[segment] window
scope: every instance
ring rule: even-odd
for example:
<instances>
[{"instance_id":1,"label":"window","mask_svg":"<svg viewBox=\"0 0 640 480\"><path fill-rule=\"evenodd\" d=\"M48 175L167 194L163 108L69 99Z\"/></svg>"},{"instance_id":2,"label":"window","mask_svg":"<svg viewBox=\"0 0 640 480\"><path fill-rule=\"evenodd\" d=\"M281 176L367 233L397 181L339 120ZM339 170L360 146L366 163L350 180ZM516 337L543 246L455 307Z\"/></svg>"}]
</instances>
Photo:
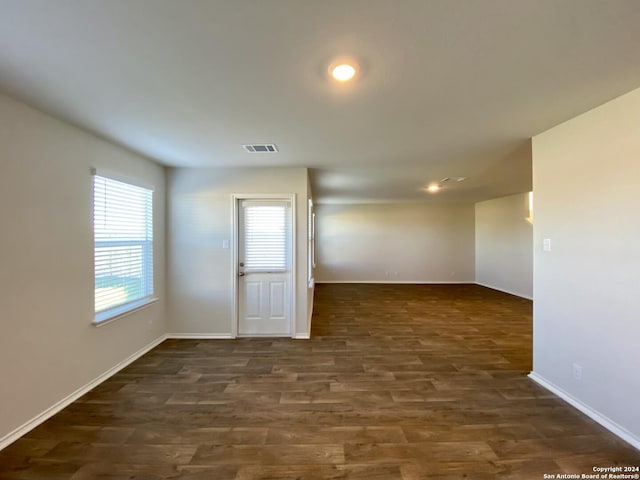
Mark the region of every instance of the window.
<instances>
[{"instance_id":1,"label":"window","mask_svg":"<svg viewBox=\"0 0 640 480\"><path fill-rule=\"evenodd\" d=\"M95 324L137 308L151 301L153 296L153 226L152 221L153 203L153 190L132 185L94 174L93 221L94 231L95 297Z\"/></svg>"},{"instance_id":2,"label":"window","mask_svg":"<svg viewBox=\"0 0 640 480\"><path fill-rule=\"evenodd\" d=\"M288 248L288 236L290 228L289 223L288 202L264 201L243 201L243 207L244 217L243 221L244 233L244 260L246 272L271 271L285 271L289 269Z\"/></svg>"}]
</instances>

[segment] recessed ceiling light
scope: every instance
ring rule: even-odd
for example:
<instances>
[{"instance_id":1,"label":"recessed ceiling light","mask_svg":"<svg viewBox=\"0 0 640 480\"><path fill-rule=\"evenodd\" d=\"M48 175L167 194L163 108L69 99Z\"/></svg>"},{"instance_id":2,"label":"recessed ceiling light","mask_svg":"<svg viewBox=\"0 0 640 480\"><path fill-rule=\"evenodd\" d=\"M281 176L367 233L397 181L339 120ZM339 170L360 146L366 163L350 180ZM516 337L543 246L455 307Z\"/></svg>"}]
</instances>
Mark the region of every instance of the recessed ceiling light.
<instances>
[{"instance_id":1,"label":"recessed ceiling light","mask_svg":"<svg viewBox=\"0 0 640 480\"><path fill-rule=\"evenodd\" d=\"M356 70L352 65L346 64L340 64L333 68L332 73L333 78L341 82L349 81L355 76Z\"/></svg>"},{"instance_id":2,"label":"recessed ceiling light","mask_svg":"<svg viewBox=\"0 0 640 480\"><path fill-rule=\"evenodd\" d=\"M334 60L329 66L328 72L333 79L341 83L350 81L358 74L359 66L357 62L351 58L340 57L342 58Z\"/></svg>"},{"instance_id":3,"label":"recessed ceiling light","mask_svg":"<svg viewBox=\"0 0 640 480\"><path fill-rule=\"evenodd\" d=\"M440 186L437 184L432 184L427 187L427 191L431 193L434 193L439 191L440 190Z\"/></svg>"}]
</instances>

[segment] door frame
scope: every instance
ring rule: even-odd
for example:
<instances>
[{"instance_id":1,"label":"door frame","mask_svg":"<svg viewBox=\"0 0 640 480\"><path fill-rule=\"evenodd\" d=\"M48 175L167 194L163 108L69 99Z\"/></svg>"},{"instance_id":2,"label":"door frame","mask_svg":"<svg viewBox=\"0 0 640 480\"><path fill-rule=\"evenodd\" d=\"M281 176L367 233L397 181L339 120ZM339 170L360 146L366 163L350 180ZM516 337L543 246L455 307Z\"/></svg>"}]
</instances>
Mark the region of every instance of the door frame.
<instances>
[{"instance_id":1,"label":"door frame","mask_svg":"<svg viewBox=\"0 0 640 480\"><path fill-rule=\"evenodd\" d=\"M290 248L291 262L290 310L290 337L295 339L296 333L296 314L297 309L296 302L297 295L296 270L296 257L295 253L297 249L296 194L234 194L231 195L232 205L232 239L231 243L232 251L231 259L232 295L233 299L232 306L231 333L233 338L238 338L239 320L239 284L240 278L238 274L239 252L239 226L240 202L244 200L257 200L261 199L270 200L281 200L290 202L291 208L291 244Z\"/></svg>"}]
</instances>

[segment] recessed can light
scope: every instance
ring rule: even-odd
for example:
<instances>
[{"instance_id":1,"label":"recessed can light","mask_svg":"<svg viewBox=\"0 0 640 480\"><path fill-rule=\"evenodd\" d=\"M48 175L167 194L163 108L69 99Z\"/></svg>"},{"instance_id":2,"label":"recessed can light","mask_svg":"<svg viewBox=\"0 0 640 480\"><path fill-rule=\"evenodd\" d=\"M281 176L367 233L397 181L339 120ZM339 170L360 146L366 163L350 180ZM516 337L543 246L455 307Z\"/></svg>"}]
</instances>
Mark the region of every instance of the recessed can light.
<instances>
[{"instance_id":1,"label":"recessed can light","mask_svg":"<svg viewBox=\"0 0 640 480\"><path fill-rule=\"evenodd\" d=\"M432 184L427 187L427 191L431 193L434 193L439 191L440 190L440 186L437 184Z\"/></svg>"},{"instance_id":2,"label":"recessed can light","mask_svg":"<svg viewBox=\"0 0 640 480\"><path fill-rule=\"evenodd\" d=\"M355 76L356 70L352 65L346 64L340 64L333 68L331 73L334 79L341 82L349 81Z\"/></svg>"},{"instance_id":3,"label":"recessed can light","mask_svg":"<svg viewBox=\"0 0 640 480\"><path fill-rule=\"evenodd\" d=\"M328 70L329 75L335 80L342 83L352 80L359 73L359 65L355 60L349 57L340 57L330 63Z\"/></svg>"}]
</instances>

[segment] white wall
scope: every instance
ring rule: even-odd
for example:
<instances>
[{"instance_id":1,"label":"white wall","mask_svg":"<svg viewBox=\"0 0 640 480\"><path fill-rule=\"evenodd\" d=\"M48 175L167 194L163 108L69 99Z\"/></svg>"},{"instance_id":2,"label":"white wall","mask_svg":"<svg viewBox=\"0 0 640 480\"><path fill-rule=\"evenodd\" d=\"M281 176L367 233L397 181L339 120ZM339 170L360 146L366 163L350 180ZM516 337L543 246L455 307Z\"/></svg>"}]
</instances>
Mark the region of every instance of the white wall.
<instances>
[{"instance_id":1,"label":"white wall","mask_svg":"<svg viewBox=\"0 0 640 480\"><path fill-rule=\"evenodd\" d=\"M232 287L234 279L232 261L233 250L223 248L223 241L232 239L233 233L232 210L232 194L296 194L297 225L296 266L296 336L308 336L307 225L307 168L232 168L192 169L171 169L168 174L168 277L169 319L168 328L169 334L229 336L232 332L233 310L234 301Z\"/></svg>"},{"instance_id":2,"label":"white wall","mask_svg":"<svg viewBox=\"0 0 640 480\"><path fill-rule=\"evenodd\" d=\"M529 193L523 193L477 203L475 207L475 267L476 283L495 289L530 299L533 299L533 237L532 224L525 219L529 213Z\"/></svg>"},{"instance_id":3,"label":"white wall","mask_svg":"<svg viewBox=\"0 0 640 480\"><path fill-rule=\"evenodd\" d=\"M319 282L414 282L473 283L475 279L474 270L474 205L470 204L362 204L358 205L318 205L316 221L317 264L316 277Z\"/></svg>"},{"instance_id":4,"label":"white wall","mask_svg":"<svg viewBox=\"0 0 640 480\"><path fill-rule=\"evenodd\" d=\"M164 334L165 329L164 282L164 169L143 158L35 110L0 94L0 219L2 227L0 238L0 300L1 306L0 337L0 444L13 431ZM154 238L155 285L160 301L145 309L98 328L92 325L94 301L92 219L92 184L91 167L110 171L155 187Z\"/></svg>"},{"instance_id":5,"label":"white wall","mask_svg":"<svg viewBox=\"0 0 640 480\"><path fill-rule=\"evenodd\" d=\"M640 88L533 138L533 156L535 207L534 236L534 377L545 382L590 411L605 417L620 428L620 432L640 447L640 274ZM573 379L573 363L582 366L582 380ZM551 239L551 252L541 251L544 238Z\"/></svg>"}]
</instances>

